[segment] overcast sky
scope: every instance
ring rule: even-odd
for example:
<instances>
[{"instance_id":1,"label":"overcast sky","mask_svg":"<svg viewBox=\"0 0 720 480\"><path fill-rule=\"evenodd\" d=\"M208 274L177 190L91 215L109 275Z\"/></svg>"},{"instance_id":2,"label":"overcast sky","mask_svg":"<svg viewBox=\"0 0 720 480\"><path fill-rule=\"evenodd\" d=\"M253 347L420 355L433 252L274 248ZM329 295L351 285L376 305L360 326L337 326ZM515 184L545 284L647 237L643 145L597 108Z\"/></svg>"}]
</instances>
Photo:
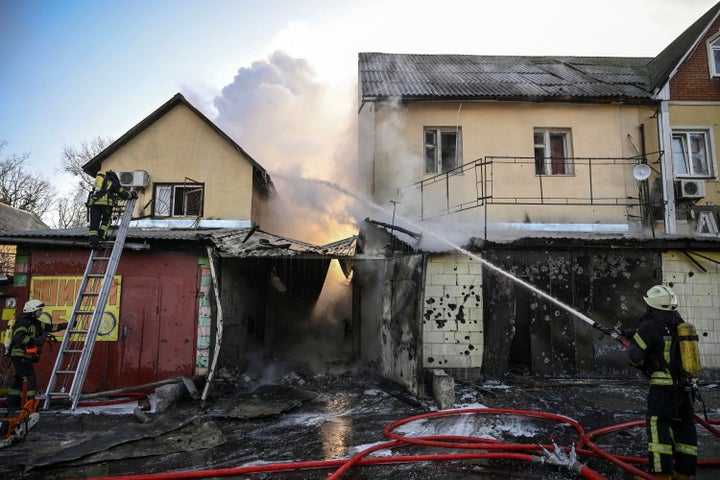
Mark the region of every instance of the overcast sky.
<instances>
[{"instance_id":1,"label":"overcast sky","mask_svg":"<svg viewBox=\"0 0 720 480\"><path fill-rule=\"evenodd\" d=\"M0 139L8 142L2 153L30 153L30 168L41 172L63 190L63 177L58 175L63 145L74 146L98 136L118 138L175 94L180 91L272 173L276 165L292 156L299 165L310 157L296 152L317 149L329 136L317 134L355 111L358 51L516 55L654 56L713 5L717 0L491 0L450 0L438 1L412 0L361 1L323 0L136 0L68 1L0 0ZM298 120L306 125L295 130ZM314 134L318 139L303 141Z\"/></svg>"}]
</instances>

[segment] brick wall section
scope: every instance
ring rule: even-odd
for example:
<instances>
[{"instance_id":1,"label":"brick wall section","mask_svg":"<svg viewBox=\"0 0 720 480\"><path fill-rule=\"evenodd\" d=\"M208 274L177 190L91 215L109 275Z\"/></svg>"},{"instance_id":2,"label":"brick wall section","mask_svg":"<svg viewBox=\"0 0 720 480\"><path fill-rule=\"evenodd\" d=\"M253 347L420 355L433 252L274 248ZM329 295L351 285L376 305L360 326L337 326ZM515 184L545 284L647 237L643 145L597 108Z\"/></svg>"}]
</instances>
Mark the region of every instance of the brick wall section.
<instances>
[{"instance_id":1,"label":"brick wall section","mask_svg":"<svg viewBox=\"0 0 720 480\"><path fill-rule=\"evenodd\" d=\"M670 85L671 101L720 101L720 77L710 78L707 46L706 41L715 35L720 28L720 18L712 26L705 37L700 41L695 49L681 66L675 76L671 80Z\"/></svg>"},{"instance_id":2,"label":"brick wall section","mask_svg":"<svg viewBox=\"0 0 720 480\"><path fill-rule=\"evenodd\" d=\"M704 272L689 260L681 251L670 251L662 255L663 284L670 285L677 294L679 305L678 309L684 320L694 325L699 335L699 347L703 369L720 369L720 265L711 261L695 257L708 272ZM720 262L720 254L713 252L698 252L704 256Z\"/></svg>"},{"instance_id":3,"label":"brick wall section","mask_svg":"<svg viewBox=\"0 0 720 480\"><path fill-rule=\"evenodd\" d=\"M482 277L481 264L471 258L453 255L435 255L428 258L426 269L425 287L422 307L423 325L423 368L478 368L482 366L483 345L482 296Z\"/></svg>"}]
</instances>

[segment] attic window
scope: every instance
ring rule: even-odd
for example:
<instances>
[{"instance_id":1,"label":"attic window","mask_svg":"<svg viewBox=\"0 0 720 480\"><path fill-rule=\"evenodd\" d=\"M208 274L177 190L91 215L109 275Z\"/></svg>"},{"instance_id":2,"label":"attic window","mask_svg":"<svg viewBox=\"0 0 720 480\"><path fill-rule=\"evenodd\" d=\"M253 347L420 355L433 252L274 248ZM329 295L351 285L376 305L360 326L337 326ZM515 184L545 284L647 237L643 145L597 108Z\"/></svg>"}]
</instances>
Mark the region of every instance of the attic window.
<instances>
[{"instance_id":1,"label":"attic window","mask_svg":"<svg viewBox=\"0 0 720 480\"><path fill-rule=\"evenodd\" d=\"M716 37L708 41L707 47L709 63L709 69L711 78L714 77L720 77L720 33Z\"/></svg>"},{"instance_id":2,"label":"attic window","mask_svg":"<svg viewBox=\"0 0 720 480\"><path fill-rule=\"evenodd\" d=\"M200 183L162 184L155 183L154 186L154 217L184 217L188 216L199 217L203 215L204 185Z\"/></svg>"}]
</instances>

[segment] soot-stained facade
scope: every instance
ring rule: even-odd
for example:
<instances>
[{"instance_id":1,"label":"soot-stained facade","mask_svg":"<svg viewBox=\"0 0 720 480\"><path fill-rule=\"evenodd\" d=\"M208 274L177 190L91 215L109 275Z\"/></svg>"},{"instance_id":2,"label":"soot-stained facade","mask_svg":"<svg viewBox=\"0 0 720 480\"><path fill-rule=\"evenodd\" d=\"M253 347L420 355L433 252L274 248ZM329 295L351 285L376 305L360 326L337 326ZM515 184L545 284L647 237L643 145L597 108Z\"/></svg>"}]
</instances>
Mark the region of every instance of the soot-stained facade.
<instances>
[{"instance_id":1,"label":"soot-stained facade","mask_svg":"<svg viewBox=\"0 0 720 480\"><path fill-rule=\"evenodd\" d=\"M577 312L606 327L635 328L645 311L643 295L649 286L657 283L661 270L661 256L657 252L627 248L620 251L603 248L574 248L496 250L486 251L486 259L525 283L520 283L489 269L485 269L486 341L483 370L486 375L500 376L510 373L546 376L589 376L615 374L634 374L627 367L627 359L622 347L573 312ZM534 286L556 299L557 303L535 292L526 285Z\"/></svg>"}]
</instances>

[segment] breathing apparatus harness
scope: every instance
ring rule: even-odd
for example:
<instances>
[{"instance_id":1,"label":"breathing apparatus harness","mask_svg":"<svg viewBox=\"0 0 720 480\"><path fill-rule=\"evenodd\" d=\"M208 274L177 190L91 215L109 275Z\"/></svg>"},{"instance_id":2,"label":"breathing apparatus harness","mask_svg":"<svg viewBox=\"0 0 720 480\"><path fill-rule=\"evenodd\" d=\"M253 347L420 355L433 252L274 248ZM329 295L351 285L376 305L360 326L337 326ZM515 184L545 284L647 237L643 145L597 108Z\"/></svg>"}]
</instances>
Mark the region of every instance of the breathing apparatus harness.
<instances>
[{"instance_id":1,"label":"breathing apparatus harness","mask_svg":"<svg viewBox=\"0 0 720 480\"><path fill-rule=\"evenodd\" d=\"M702 370L699 349L699 338L695 326L682 320L675 328L670 330L671 338L665 337L665 342L670 341L669 361L664 361L660 367L667 369L671 374L674 386L678 387L690 394L693 401L697 400L702 404L704 417L707 421L706 405L700 394L698 383ZM677 296L671 288L663 285L656 285L649 289L643 298L647 305L658 310L673 311L677 309ZM630 342L619 328L612 329L598 325L597 328L622 344L627 350L630 346Z\"/></svg>"}]
</instances>

